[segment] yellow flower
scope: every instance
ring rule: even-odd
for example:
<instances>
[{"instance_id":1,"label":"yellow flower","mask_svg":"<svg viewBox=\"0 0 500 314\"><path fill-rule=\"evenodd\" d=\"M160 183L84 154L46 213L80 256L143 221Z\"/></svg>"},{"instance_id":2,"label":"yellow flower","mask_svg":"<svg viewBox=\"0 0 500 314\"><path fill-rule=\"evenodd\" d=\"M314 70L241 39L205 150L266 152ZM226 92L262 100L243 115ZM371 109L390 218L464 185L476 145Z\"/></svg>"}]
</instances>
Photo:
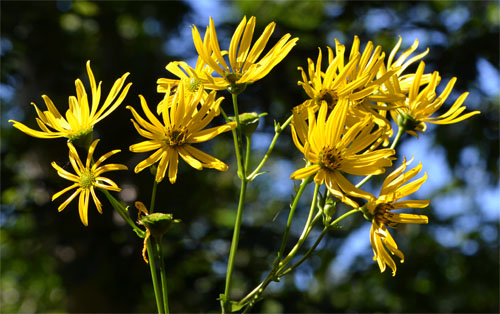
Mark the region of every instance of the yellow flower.
<instances>
[{"instance_id":1,"label":"yellow flower","mask_svg":"<svg viewBox=\"0 0 500 314\"><path fill-rule=\"evenodd\" d=\"M421 90L420 90L425 64L422 60L417 70L407 97L402 107L396 109L391 112L393 119L411 135L418 136L416 131L423 133L427 128L426 123L441 124L450 124L459 122L481 112L475 111L460 115L467 108L462 105L469 93L467 92L461 94L452 106L442 115L435 117L430 117L438 110L439 110L450 94L456 81L455 76L450 80L441 94L437 98L436 89L441 79L438 72L434 71L431 76L429 83ZM396 83L396 89L399 89Z\"/></svg>"},{"instance_id":2,"label":"yellow flower","mask_svg":"<svg viewBox=\"0 0 500 314\"><path fill-rule=\"evenodd\" d=\"M67 200L58 207L58 211L62 211L76 196L80 195L79 200L79 213L82 223L88 227L88 209L90 194L98 210L102 215L102 205L95 193L95 188L99 188L114 191L122 191L111 179L101 176L103 173L116 170L127 170L127 166L120 164L109 164L102 166L100 165L113 154L120 152L120 150L114 150L107 153L101 157L94 163L92 163L93 154L99 139L96 139L90 146L85 165L82 162L73 144L68 142L70 163L73 167L75 174L68 172L54 162L50 163L57 171L59 176L75 183L70 186L53 195L52 200L53 201L63 194L72 189L77 189Z\"/></svg>"},{"instance_id":3,"label":"yellow flower","mask_svg":"<svg viewBox=\"0 0 500 314\"><path fill-rule=\"evenodd\" d=\"M345 195L369 199L373 199L372 195L357 188L344 177L343 173L355 175L363 175L380 174L384 172L384 168L392 165L392 155L395 153L393 149L365 150L380 137L380 130L372 132L373 124L368 117L354 125L344 133L346 115L348 103L348 99L341 99L327 118L328 106L326 102L322 103L316 120L313 110L309 109L307 140L304 145L297 143L300 138L294 135L295 144L304 154L308 162L307 166L296 171L291 175L291 179L303 179L315 174L314 181L318 184L325 183L331 194L352 207L358 207L357 203ZM292 133L305 133L305 130L295 131L296 127L303 127L307 124L293 124Z\"/></svg>"},{"instance_id":4,"label":"yellow flower","mask_svg":"<svg viewBox=\"0 0 500 314\"><path fill-rule=\"evenodd\" d=\"M295 45L298 38L294 38L290 40L291 34L284 35L267 54L258 61L257 60L262 53L275 27L274 21L268 25L262 34L250 49L252 39L255 27L255 17L251 17L248 22L245 16L238 26L232 37L228 53L220 50L215 28L212 18L210 18L210 24L208 28L210 43L212 51L210 51L202 41L198 29L193 24L192 29L194 44L199 55L207 65L222 77L214 77L214 90L221 90L228 89L232 93L237 93L246 85L261 79L269 73L290 51ZM227 53L228 54L229 66L223 56Z\"/></svg>"},{"instance_id":5,"label":"yellow flower","mask_svg":"<svg viewBox=\"0 0 500 314\"><path fill-rule=\"evenodd\" d=\"M157 93L165 93L170 90L179 85L180 81L184 81L184 85L186 86L187 90L194 93L198 91L198 89L218 89L215 80L212 76L214 70L210 68L202 58L198 56L196 64L194 69L185 62L181 61L173 61L167 64L166 70L178 77L178 79L159 78L157 81ZM212 54L212 49L210 43L210 33L207 28L203 42L203 46L206 52L210 55Z\"/></svg>"},{"instance_id":6,"label":"yellow flower","mask_svg":"<svg viewBox=\"0 0 500 314\"><path fill-rule=\"evenodd\" d=\"M128 106L136 120L131 120L139 134L148 140L130 146L131 152L146 152L155 150L155 152L136 166L134 171L137 173L159 161L156 177L157 182L163 181L168 167L168 176L171 183L175 183L177 177L178 161L178 155L192 167L198 170L205 168L213 168L223 172L229 168L226 164L194 147L191 144L207 141L219 134L230 130L236 127L236 123L230 123L208 129L204 129L216 115L222 98L215 100L215 91L211 92L202 102L203 89L199 89L197 93L186 93L182 82L175 94L167 92L163 101L165 104L162 113L162 123L150 110L143 96L139 95L142 108L149 122L142 118L132 107Z\"/></svg>"},{"instance_id":7,"label":"yellow flower","mask_svg":"<svg viewBox=\"0 0 500 314\"><path fill-rule=\"evenodd\" d=\"M358 51L360 43L359 38L355 36L349 57L348 63L344 65L345 46L340 44L336 39L336 46L335 57L333 50L327 46L328 54L328 66L325 72L321 71L322 59L322 52L320 48L316 64L309 58L307 75L302 67L297 68L301 71L303 81L297 83L302 86L307 94L311 99L307 101L306 106L311 107L317 111L322 101L326 101L331 111L340 99L345 98L349 99L350 106L367 102L384 102L388 103L400 99L405 96L396 94L386 94L380 89L381 85L391 77L398 69L397 67L390 70L379 78L375 78L384 61L385 56L379 45L374 49L372 42L368 42L362 54Z\"/></svg>"},{"instance_id":8,"label":"yellow flower","mask_svg":"<svg viewBox=\"0 0 500 314\"><path fill-rule=\"evenodd\" d=\"M101 94L101 81L97 87L90 65L88 60L86 65L91 87L92 99L92 104L90 109L86 91L80 79L76 79L75 83L77 96L69 96L69 109L67 110L64 118L48 96L41 95L49 111L42 111L33 103L39 118L35 119L41 131L32 129L19 122L10 119L9 122L14 122L13 126L25 133L31 136L41 138L52 138L67 137L70 142L92 132L93 126L107 116L119 106L125 97L132 83L130 83L124 88L119 96L118 95L124 84L125 80L129 73L126 73L115 82L103 105L99 109L99 105Z\"/></svg>"},{"instance_id":9,"label":"yellow flower","mask_svg":"<svg viewBox=\"0 0 500 314\"><path fill-rule=\"evenodd\" d=\"M407 163L405 158L402 165L388 175L383 184L379 198L368 200L367 209L372 217L372 224L370 234L370 240L374 254L374 258L377 262L381 272L385 271L387 265L393 270L393 277L396 273L396 264L392 258L388 253L387 250L401 259L402 264L404 261L404 256L398 247L388 230L386 226L393 227L400 223L413 223L424 224L428 223L428 216L403 213L395 213L394 210L410 208L426 208L429 204L429 200L399 200L417 191L427 178L427 173L419 179L407 184L406 183L418 174L422 168L421 164L405 173L403 173L412 160Z\"/></svg>"},{"instance_id":10,"label":"yellow flower","mask_svg":"<svg viewBox=\"0 0 500 314\"><path fill-rule=\"evenodd\" d=\"M388 92L384 85L395 75L399 68L395 66L386 71L384 65L385 54L380 46L374 47L373 42L368 42L362 54L359 49L360 45L360 39L355 35L347 64L345 64L345 46L336 41L335 52L328 46L328 66L324 73L321 69L323 56L320 48L316 64L309 58L307 73L302 67L297 68L302 72L302 81L298 82L304 89L310 98L303 103L301 107L311 107L314 111L318 110L322 102L326 102L331 111L341 99L346 98L349 102L346 125L351 126L368 117L384 131L380 136L380 141L387 145L388 139L392 134L392 128L390 122L385 118L387 110L395 108L394 101L405 99L403 93ZM300 107L296 112L304 111ZM296 118L293 123L297 123Z\"/></svg>"}]
</instances>

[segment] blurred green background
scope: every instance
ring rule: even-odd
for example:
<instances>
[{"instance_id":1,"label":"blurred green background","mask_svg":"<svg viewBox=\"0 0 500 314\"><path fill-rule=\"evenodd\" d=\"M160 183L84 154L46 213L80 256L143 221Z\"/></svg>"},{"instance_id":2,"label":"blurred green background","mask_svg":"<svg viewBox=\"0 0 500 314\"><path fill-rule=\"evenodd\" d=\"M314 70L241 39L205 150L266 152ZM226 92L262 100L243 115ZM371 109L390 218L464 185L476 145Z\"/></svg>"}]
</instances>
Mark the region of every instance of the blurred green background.
<instances>
[{"instance_id":1,"label":"blurred green background","mask_svg":"<svg viewBox=\"0 0 500 314\"><path fill-rule=\"evenodd\" d=\"M265 299L254 307L255 312L424 312L499 313L499 233L500 189L498 178L499 152L499 7L497 1L228 1L69 1L1 1L0 71L1 129L1 189L0 236L1 270L0 313L86 312L152 312L156 311L148 266L141 260L142 243L101 196L105 214L99 215L92 204L89 209L89 227L82 226L75 201L59 214L50 196L68 185L50 166L50 161L67 164L67 148L64 139L46 140L32 138L11 127L10 118L36 128L31 101L45 109L41 96L47 94L62 112L67 109L67 97L75 94L74 80L79 77L89 88L84 63L90 58L96 79L102 81L105 95L115 80L128 70L133 85L123 105L94 128L101 140L97 155L119 147L123 152L113 157L113 162L125 163L131 169L147 155L128 152L128 146L141 140L132 126L126 104L139 108L138 94L143 94L151 105L162 99L156 92L156 79L169 76L163 67L171 60L194 61L196 56L189 25L195 24L203 31L210 15L214 18L222 47L227 47L233 31L243 15L257 17L257 34L271 21L278 23L271 43L288 32L301 39L287 58L264 79L249 87L239 100L241 111L269 112L254 135L254 163L263 153L273 134L273 120L284 121L292 108L307 98L297 83L300 78L297 66L307 66L307 58L317 59L317 47L333 46L336 37L349 48L356 33L365 44L369 39L389 53L401 34L404 50L418 37L421 51L429 46L426 71L439 70L443 78L442 88L453 75L459 78L447 107L464 91L471 91L465 103L469 110L479 110L483 113L456 125L433 127L419 139L405 137L398 153L422 162L429 178L416 197L432 199L431 207L422 212L431 218L428 226L403 226L391 232L407 258L393 278L389 271L380 275L369 244L369 223L359 215L346 219L342 229L329 233L313 257L279 283L272 283L264 294ZM227 162L231 169L225 173L209 170L198 172L181 162L177 184L160 183L157 207L184 221L173 228L165 242L171 312L219 312L218 296L222 291L239 186L229 132L201 146L204 150ZM235 272L234 298L241 298L265 277L279 247L294 186L288 176L304 162L286 130L264 170L270 171L250 185ZM148 203L153 178L146 170L137 175L124 171L109 175L124 189L120 195L130 206L136 199ZM308 210L307 195L297 213L292 233L297 238ZM229 93L220 93L226 97L223 105L230 113ZM374 181L367 188L378 191L380 181Z\"/></svg>"}]
</instances>

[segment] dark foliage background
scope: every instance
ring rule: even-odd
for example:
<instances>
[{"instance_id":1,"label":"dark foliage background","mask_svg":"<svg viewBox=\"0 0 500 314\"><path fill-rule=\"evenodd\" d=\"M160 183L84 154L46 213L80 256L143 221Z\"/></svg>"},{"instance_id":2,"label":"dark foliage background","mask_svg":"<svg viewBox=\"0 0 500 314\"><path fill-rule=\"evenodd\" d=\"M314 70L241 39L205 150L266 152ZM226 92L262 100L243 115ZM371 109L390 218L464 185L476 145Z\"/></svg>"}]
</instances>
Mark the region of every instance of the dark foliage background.
<instances>
[{"instance_id":1,"label":"dark foliage background","mask_svg":"<svg viewBox=\"0 0 500 314\"><path fill-rule=\"evenodd\" d=\"M133 84L123 105L94 128L101 140L98 155L119 147L123 151L113 159L132 168L146 155L129 153L128 146L141 140L128 120L132 117L124 105L139 106L137 94L143 94L152 106L162 98L156 92L156 79L167 76L164 66L171 60L191 60L196 57L188 26L193 23L204 29L211 14L218 24L217 31L225 48L240 17L256 15L258 33L271 21L278 23L271 42L288 32L301 39L288 57L266 78L248 88L239 101L243 111L269 112L254 138L256 162L273 133L273 120L283 121L293 107L305 100L305 93L295 84L300 78L296 66L306 66L306 58L316 59L318 47L333 46L335 36L348 47L356 33L365 44L369 39L389 52L402 34L405 50L416 37L421 41L419 52L429 47L426 70L439 70L445 82L454 75L459 79L448 105L463 91L471 92L466 104L470 110L481 110L482 114L455 125L433 128L418 140L405 137L400 151L423 162L430 177L419 197L432 199L432 207L424 212L430 217L430 225L401 227L393 232L407 259L394 278L387 272L380 275L369 246L368 223L361 217L347 218L342 229L329 234L312 258L279 283L272 283L254 310L261 312L426 312L499 313L499 186L498 182L499 148L499 9L497 1L396 1L392 2L326 1L192 1L109 1L1 1L0 73L1 127L1 201L0 224L1 272L0 311L4 313L65 312L155 312L155 305L148 266L141 260L142 243L105 202L104 215L99 215L92 204L89 210L89 227L85 228L78 218L76 201L61 213L57 213L57 203L50 202L52 194L67 186L50 166L50 162L67 163L67 150L64 139L46 140L32 138L11 127L10 118L35 127L33 102L44 108L41 94L48 94L62 112L67 109L67 97L74 94L74 80L78 77L88 84L84 63L90 58L96 79L103 81L103 92L107 94L114 80L129 70ZM177 184L163 183L159 186L158 207L184 221L171 230L165 244L172 312L219 312L217 297L223 290L226 264L235 213L238 189L230 134L223 134L202 148L230 164L229 172L195 171L182 163ZM269 172L250 185L236 268L234 298L240 298L257 285L272 263L280 242L293 185L287 177L303 161L286 131L266 168ZM125 191L120 194L129 205L138 199L148 204L153 178L146 170L137 175L130 171L111 175ZM293 228L294 236L298 236L308 207L305 200ZM228 94L223 106L231 109Z\"/></svg>"}]
</instances>

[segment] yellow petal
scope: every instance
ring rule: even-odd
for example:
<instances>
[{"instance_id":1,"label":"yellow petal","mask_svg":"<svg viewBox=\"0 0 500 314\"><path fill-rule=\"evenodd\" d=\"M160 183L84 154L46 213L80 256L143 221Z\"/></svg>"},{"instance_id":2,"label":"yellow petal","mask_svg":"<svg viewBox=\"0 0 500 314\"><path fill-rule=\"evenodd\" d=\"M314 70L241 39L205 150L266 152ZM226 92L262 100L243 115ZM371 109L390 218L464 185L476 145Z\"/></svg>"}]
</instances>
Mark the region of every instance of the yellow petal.
<instances>
[{"instance_id":1,"label":"yellow petal","mask_svg":"<svg viewBox=\"0 0 500 314\"><path fill-rule=\"evenodd\" d=\"M134 170L135 174L141 171L145 168L150 166L155 163L161 158L164 153L165 155L167 151L166 148L163 148L159 149L151 155L146 159L137 164Z\"/></svg>"},{"instance_id":2,"label":"yellow petal","mask_svg":"<svg viewBox=\"0 0 500 314\"><path fill-rule=\"evenodd\" d=\"M179 154L183 160L187 163L192 167L198 170L202 170L204 168L203 167L202 163L189 154L183 147L179 147L178 150Z\"/></svg>"},{"instance_id":3,"label":"yellow petal","mask_svg":"<svg viewBox=\"0 0 500 314\"><path fill-rule=\"evenodd\" d=\"M78 183L74 183L74 184L56 193L52 196L52 201L53 201L63 194L70 190L78 187L79 185Z\"/></svg>"},{"instance_id":4,"label":"yellow petal","mask_svg":"<svg viewBox=\"0 0 500 314\"><path fill-rule=\"evenodd\" d=\"M191 155L195 158L202 162L204 167L211 168L221 171L227 171L228 167L225 163L210 155L205 153L202 151L190 145L186 145L182 147Z\"/></svg>"},{"instance_id":5,"label":"yellow petal","mask_svg":"<svg viewBox=\"0 0 500 314\"><path fill-rule=\"evenodd\" d=\"M70 202L81 192L84 191L80 188L78 188L69 198L58 207L58 211L60 212L65 209Z\"/></svg>"},{"instance_id":6,"label":"yellow petal","mask_svg":"<svg viewBox=\"0 0 500 314\"><path fill-rule=\"evenodd\" d=\"M428 217L424 215L420 215L401 213L391 213L390 216L390 220L391 222L400 223L410 223L423 224L427 224L428 222Z\"/></svg>"},{"instance_id":7,"label":"yellow petal","mask_svg":"<svg viewBox=\"0 0 500 314\"><path fill-rule=\"evenodd\" d=\"M89 196L89 192L91 192L87 189L85 189L80 193L79 202L79 213L82 223L86 226L88 226L88 210Z\"/></svg>"},{"instance_id":8,"label":"yellow petal","mask_svg":"<svg viewBox=\"0 0 500 314\"><path fill-rule=\"evenodd\" d=\"M293 173L291 174L290 179L294 180L303 179L304 179L314 174L321 169L321 166L317 164L314 165L305 167L297 170Z\"/></svg>"},{"instance_id":9,"label":"yellow petal","mask_svg":"<svg viewBox=\"0 0 500 314\"><path fill-rule=\"evenodd\" d=\"M99 213L102 214L102 204L97 197L95 193L95 191L94 187L91 187L90 189L93 200L96 206Z\"/></svg>"},{"instance_id":10,"label":"yellow petal","mask_svg":"<svg viewBox=\"0 0 500 314\"><path fill-rule=\"evenodd\" d=\"M170 154L168 173L169 180L171 184L174 184L176 182L178 169L178 155L176 154Z\"/></svg>"},{"instance_id":11,"label":"yellow petal","mask_svg":"<svg viewBox=\"0 0 500 314\"><path fill-rule=\"evenodd\" d=\"M207 129L194 133L190 138L188 142L191 143L198 143L202 142L207 141L224 132L230 131L236 127L236 123L229 123L227 124Z\"/></svg>"}]
</instances>

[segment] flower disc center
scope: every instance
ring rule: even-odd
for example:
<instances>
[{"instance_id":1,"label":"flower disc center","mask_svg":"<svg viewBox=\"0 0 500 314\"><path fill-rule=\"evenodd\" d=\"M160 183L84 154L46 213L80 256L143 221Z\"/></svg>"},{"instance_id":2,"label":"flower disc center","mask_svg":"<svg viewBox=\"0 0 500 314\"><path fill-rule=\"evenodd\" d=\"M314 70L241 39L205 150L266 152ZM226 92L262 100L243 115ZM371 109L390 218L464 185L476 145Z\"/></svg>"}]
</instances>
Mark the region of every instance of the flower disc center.
<instances>
[{"instance_id":1,"label":"flower disc center","mask_svg":"<svg viewBox=\"0 0 500 314\"><path fill-rule=\"evenodd\" d=\"M186 141L186 137L187 133L185 129L183 127L182 129L178 129L168 130L166 135L166 139L165 140L168 146L172 147L179 146L183 145Z\"/></svg>"},{"instance_id":2,"label":"flower disc center","mask_svg":"<svg viewBox=\"0 0 500 314\"><path fill-rule=\"evenodd\" d=\"M374 218L376 222L381 223L393 227L397 224L393 222L392 222L390 218L391 218L392 214L393 213L389 212L395 208L390 204L386 203L382 203L377 205L374 212Z\"/></svg>"},{"instance_id":3,"label":"flower disc center","mask_svg":"<svg viewBox=\"0 0 500 314\"><path fill-rule=\"evenodd\" d=\"M335 107L338 102L338 96L336 92L331 90L321 90L319 100L320 98L320 101L324 100L327 104L330 111Z\"/></svg>"},{"instance_id":4,"label":"flower disc center","mask_svg":"<svg viewBox=\"0 0 500 314\"><path fill-rule=\"evenodd\" d=\"M321 162L323 166L331 170L335 170L339 168L341 164L342 159L339 152L336 149L332 148L325 148L321 154Z\"/></svg>"},{"instance_id":5,"label":"flower disc center","mask_svg":"<svg viewBox=\"0 0 500 314\"><path fill-rule=\"evenodd\" d=\"M190 78L188 83L187 85L187 89L191 92L197 92L199 88L200 88L202 84L201 81L194 77Z\"/></svg>"},{"instance_id":6,"label":"flower disc center","mask_svg":"<svg viewBox=\"0 0 500 314\"><path fill-rule=\"evenodd\" d=\"M84 171L83 171L80 177L80 181L79 183L81 188L86 189L87 189L94 185L95 181L95 178L92 172L87 170L86 170Z\"/></svg>"}]
</instances>

